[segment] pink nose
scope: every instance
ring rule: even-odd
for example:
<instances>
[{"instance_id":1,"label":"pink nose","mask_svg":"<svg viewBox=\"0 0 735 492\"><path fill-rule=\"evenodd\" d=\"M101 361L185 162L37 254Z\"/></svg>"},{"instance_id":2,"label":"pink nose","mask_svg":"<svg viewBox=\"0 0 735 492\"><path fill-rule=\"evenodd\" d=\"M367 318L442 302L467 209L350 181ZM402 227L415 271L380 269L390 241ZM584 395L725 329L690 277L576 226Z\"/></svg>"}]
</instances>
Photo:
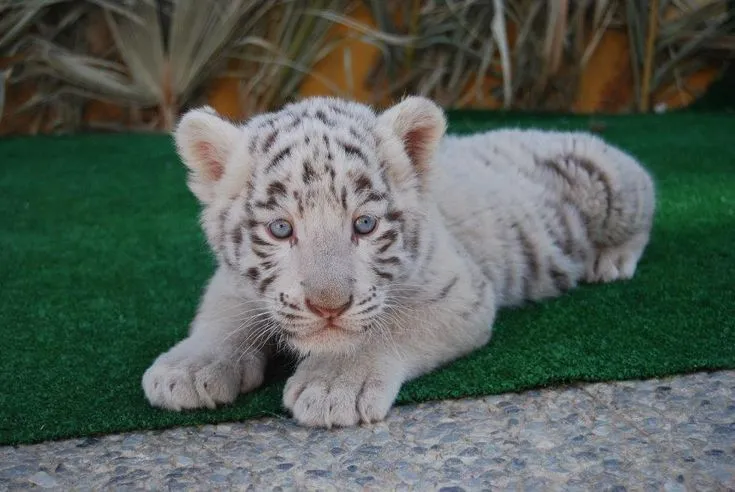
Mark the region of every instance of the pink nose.
<instances>
[{"instance_id":1,"label":"pink nose","mask_svg":"<svg viewBox=\"0 0 735 492\"><path fill-rule=\"evenodd\" d=\"M305 303L308 309L317 315L324 318L332 318L337 317L343 313L351 306L354 298L350 296L349 300L344 304L338 307L332 307L320 305L314 303L308 299L306 299Z\"/></svg>"}]
</instances>

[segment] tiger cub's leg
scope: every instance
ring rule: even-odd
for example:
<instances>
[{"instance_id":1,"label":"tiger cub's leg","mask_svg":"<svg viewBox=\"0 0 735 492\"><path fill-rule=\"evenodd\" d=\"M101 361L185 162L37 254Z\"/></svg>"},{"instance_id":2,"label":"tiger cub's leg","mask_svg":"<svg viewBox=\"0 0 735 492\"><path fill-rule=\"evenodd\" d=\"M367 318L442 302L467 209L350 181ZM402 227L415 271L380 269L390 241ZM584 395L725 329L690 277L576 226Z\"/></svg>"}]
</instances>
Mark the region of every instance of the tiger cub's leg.
<instances>
[{"instance_id":1,"label":"tiger cub's leg","mask_svg":"<svg viewBox=\"0 0 735 492\"><path fill-rule=\"evenodd\" d=\"M564 199L574 204L582 215L593 250L586 263L584 280L588 282L607 282L630 278L634 275L638 263L649 240L655 208L655 193L653 181L648 173L634 158L594 136L586 134L568 135L561 155L546 162L560 177Z\"/></svg>"}]
</instances>

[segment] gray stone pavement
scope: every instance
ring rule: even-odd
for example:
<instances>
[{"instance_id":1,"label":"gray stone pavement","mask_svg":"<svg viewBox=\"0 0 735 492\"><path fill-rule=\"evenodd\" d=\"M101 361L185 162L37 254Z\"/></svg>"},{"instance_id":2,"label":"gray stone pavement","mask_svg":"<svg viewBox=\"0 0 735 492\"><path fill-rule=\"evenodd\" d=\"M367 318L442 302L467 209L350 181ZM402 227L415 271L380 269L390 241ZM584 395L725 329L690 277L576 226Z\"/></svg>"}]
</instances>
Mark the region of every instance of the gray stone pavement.
<instances>
[{"instance_id":1,"label":"gray stone pavement","mask_svg":"<svg viewBox=\"0 0 735 492\"><path fill-rule=\"evenodd\" d=\"M0 448L0 490L43 488L62 490L436 490L622 490L681 491L735 490L735 370L656 380L583 385L466 400L446 401L394 408L386 422L358 428L326 431L301 428L287 419L270 418L240 423L127 434Z\"/></svg>"}]
</instances>

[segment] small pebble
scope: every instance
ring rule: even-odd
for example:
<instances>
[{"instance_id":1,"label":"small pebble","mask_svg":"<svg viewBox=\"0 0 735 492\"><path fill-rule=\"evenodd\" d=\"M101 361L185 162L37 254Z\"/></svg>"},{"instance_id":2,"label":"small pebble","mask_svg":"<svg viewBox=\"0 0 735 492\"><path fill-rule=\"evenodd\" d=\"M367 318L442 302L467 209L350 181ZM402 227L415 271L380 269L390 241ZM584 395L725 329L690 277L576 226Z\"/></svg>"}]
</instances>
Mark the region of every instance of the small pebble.
<instances>
[{"instance_id":1,"label":"small pebble","mask_svg":"<svg viewBox=\"0 0 735 492\"><path fill-rule=\"evenodd\" d=\"M42 488L52 488L57 487L57 481L47 473L43 471L41 471L32 475L29 479L29 481L38 486Z\"/></svg>"},{"instance_id":2,"label":"small pebble","mask_svg":"<svg viewBox=\"0 0 735 492\"><path fill-rule=\"evenodd\" d=\"M185 467L193 465L194 461L190 458L189 457L180 455L175 458L174 463L176 466Z\"/></svg>"}]
</instances>

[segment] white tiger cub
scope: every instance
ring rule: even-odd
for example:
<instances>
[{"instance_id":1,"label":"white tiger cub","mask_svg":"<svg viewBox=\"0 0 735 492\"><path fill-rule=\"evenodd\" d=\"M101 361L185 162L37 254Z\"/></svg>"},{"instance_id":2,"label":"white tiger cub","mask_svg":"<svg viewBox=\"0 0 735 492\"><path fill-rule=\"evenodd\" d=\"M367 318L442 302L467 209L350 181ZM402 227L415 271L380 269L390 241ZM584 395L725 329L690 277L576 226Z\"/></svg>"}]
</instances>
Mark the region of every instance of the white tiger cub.
<instances>
[{"instance_id":1,"label":"white tiger cub","mask_svg":"<svg viewBox=\"0 0 735 492\"><path fill-rule=\"evenodd\" d=\"M142 386L151 405L176 410L223 405L262 384L267 360L276 346L292 348L301 358L294 375L287 382L282 401L298 422L310 426L345 426L384 419L403 383L488 343L497 308L559 295L579 283L631 278L648 240L654 213L654 185L648 174L633 158L590 134L508 130L465 136L444 136L445 120L442 110L429 100L412 96L378 115L362 104L327 98L311 98L238 125L223 120L208 108L188 111L175 132L176 147L190 171L189 187L203 204L202 225L219 265L207 288L188 337L157 358L143 376Z\"/></svg>"}]
</instances>

